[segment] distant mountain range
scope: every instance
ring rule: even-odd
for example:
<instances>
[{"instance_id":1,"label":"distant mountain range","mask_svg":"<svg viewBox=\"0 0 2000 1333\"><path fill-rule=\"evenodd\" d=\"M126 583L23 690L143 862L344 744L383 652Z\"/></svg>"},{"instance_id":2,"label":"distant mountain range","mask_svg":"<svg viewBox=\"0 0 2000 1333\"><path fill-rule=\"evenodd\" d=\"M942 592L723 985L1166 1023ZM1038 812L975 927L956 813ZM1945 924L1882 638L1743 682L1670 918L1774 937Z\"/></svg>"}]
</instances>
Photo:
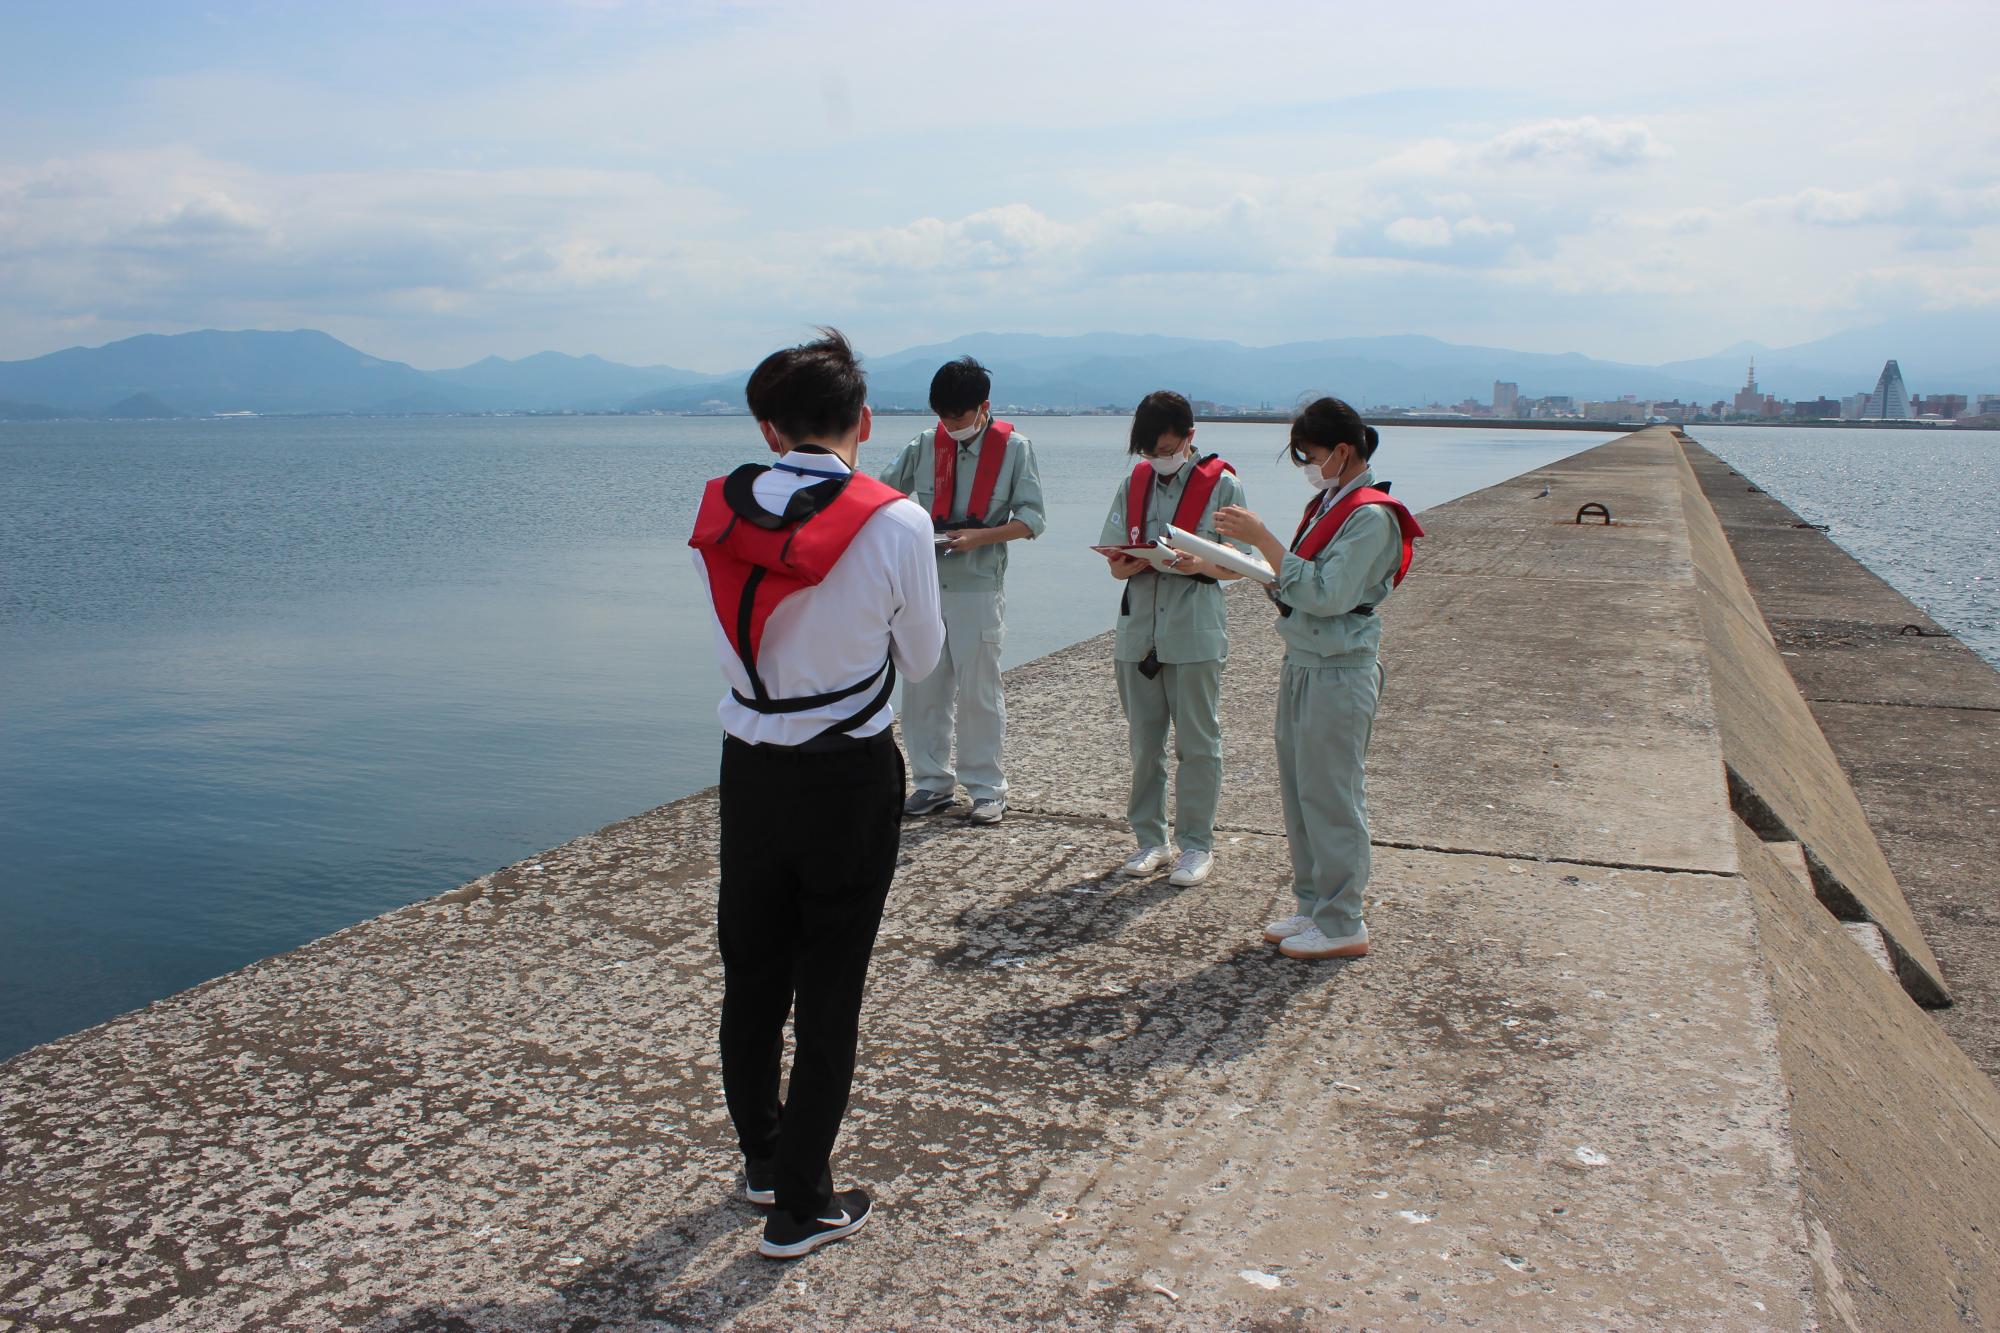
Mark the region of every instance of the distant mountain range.
<instances>
[{"instance_id":1,"label":"distant mountain range","mask_svg":"<svg viewBox=\"0 0 2000 1333\"><path fill-rule=\"evenodd\" d=\"M869 359L871 400L879 410L925 410L930 378L941 361L971 353L994 371L996 404L1021 408L1127 407L1158 386L1229 406L1287 408L1305 394L1334 392L1362 406L1489 401L1494 380L1514 382L1523 398L1566 394L1580 399L1669 398L1706 402L1735 393L1753 356L1762 390L1786 398L1846 395L1871 388L1885 358L1897 357L1912 393L2000 391L2000 311L1927 316L1887 323L1780 350L1744 342L1708 357L1655 367L1453 344L1420 335L1349 338L1254 347L1223 341L1117 334L1062 336L980 333ZM711 375L663 365L639 367L548 351L514 361L492 357L455 369L429 372L367 355L323 332L213 331L138 336L96 348L73 348L28 360L0 363L0 420L208 415L220 412L373 414L522 411L738 411L747 370Z\"/></svg>"}]
</instances>

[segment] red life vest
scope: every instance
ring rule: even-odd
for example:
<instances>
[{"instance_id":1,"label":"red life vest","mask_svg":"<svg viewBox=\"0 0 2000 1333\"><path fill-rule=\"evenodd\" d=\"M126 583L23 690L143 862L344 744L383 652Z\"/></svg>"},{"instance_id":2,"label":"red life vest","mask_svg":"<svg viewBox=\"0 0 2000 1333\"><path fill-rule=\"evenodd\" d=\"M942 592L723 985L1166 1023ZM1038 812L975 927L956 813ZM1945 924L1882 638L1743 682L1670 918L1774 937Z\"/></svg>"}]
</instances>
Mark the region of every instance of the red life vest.
<instances>
[{"instance_id":1,"label":"red life vest","mask_svg":"<svg viewBox=\"0 0 2000 1333\"><path fill-rule=\"evenodd\" d=\"M982 440L965 522L970 526L989 526L987 519L1010 437L1014 430L1013 424L994 419L990 421ZM934 525L949 522L956 488L956 461L959 446L940 422L934 436L934 490L931 512Z\"/></svg>"},{"instance_id":2,"label":"red life vest","mask_svg":"<svg viewBox=\"0 0 2000 1333\"><path fill-rule=\"evenodd\" d=\"M1384 491L1369 487L1360 487L1346 495L1315 523L1312 515L1319 502L1317 498L1309 502L1289 549L1304 559L1313 560L1327 547L1351 515L1367 505L1378 505L1388 508L1395 517L1401 531L1402 551L1400 562L1391 586L1400 586L1412 563L1414 540L1425 535L1419 523L1407 507Z\"/></svg>"},{"instance_id":3,"label":"red life vest","mask_svg":"<svg viewBox=\"0 0 2000 1333\"><path fill-rule=\"evenodd\" d=\"M1196 461L1172 520L1172 525L1189 532L1194 532L1223 472L1234 473L1233 465L1212 454ZM1157 484L1157 474L1149 463L1142 461L1136 466L1130 482L1126 510L1128 545L1138 546L1144 543L1150 497Z\"/></svg>"},{"instance_id":4,"label":"red life vest","mask_svg":"<svg viewBox=\"0 0 2000 1333\"><path fill-rule=\"evenodd\" d=\"M861 724L886 702L895 680L892 662L853 685L816 695L774 698L769 695L756 667L766 623L779 604L794 593L823 582L872 515L903 495L859 471L848 475L829 495L823 482L796 492L784 515L773 515L756 502L751 488L768 467L748 464L707 484L689 543L702 557L717 618L748 674L754 695L731 691L738 702L758 713L781 714L820 708L859 693L881 675L885 680L874 702L821 734L843 733Z\"/></svg>"}]
</instances>

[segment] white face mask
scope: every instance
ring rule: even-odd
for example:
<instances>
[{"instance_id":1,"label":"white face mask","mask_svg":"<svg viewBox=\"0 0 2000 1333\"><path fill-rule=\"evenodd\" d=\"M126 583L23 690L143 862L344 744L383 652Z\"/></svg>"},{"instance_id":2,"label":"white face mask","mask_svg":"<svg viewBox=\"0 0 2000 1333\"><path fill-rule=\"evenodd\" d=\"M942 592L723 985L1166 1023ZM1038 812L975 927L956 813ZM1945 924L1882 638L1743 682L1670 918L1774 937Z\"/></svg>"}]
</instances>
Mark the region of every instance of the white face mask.
<instances>
[{"instance_id":1,"label":"white face mask","mask_svg":"<svg viewBox=\"0 0 2000 1333\"><path fill-rule=\"evenodd\" d=\"M987 424L982 420L976 420L973 424L960 429L946 431L948 436L955 441L962 444L970 441L984 432Z\"/></svg>"},{"instance_id":2,"label":"white face mask","mask_svg":"<svg viewBox=\"0 0 2000 1333\"><path fill-rule=\"evenodd\" d=\"M1297 465L1309 485L1316 491L1324 491L1334 488L1337 484L1337 478L1324 475L1319 464L1308 462Z\"/></svg>"},{"instance_id":3,"label":"white face mask","mask_svg":"<svg viewBox=\"0 0 2000 1333\"><path fill-rule=\"evenodd\" d=\"M1166 458L1148 456L1147 461L1160 477L1171 477L1187 462L1187 454L1183 452Z\"/></svg>"}]
</instances>

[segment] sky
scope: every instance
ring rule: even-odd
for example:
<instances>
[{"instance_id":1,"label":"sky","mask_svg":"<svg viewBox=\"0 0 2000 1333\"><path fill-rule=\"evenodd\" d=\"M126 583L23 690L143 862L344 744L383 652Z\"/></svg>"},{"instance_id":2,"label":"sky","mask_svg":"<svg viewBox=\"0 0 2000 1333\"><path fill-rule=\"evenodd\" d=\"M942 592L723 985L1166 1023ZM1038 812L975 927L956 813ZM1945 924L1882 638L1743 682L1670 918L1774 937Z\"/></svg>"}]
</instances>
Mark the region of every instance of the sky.
<instances>
[{"instance_id":1,"label":"sky","mask_svg":"<svg viewBox=\"0 0 2000 1333\"><path fill-rule=\"evenodd\" d=\"M975 331L1167 333L1262 344L1412 332L1460 342L1651 363L1712 353L1746 338L1779 347L1913 312L2000 305L2000 4L1859 4L1347 3L733 3L216 3L0 2L0 360L192 328L320 328L371 353L434 369L548 350L722 372L832 322L876 355Z\"/></svg>"}]
</instances>

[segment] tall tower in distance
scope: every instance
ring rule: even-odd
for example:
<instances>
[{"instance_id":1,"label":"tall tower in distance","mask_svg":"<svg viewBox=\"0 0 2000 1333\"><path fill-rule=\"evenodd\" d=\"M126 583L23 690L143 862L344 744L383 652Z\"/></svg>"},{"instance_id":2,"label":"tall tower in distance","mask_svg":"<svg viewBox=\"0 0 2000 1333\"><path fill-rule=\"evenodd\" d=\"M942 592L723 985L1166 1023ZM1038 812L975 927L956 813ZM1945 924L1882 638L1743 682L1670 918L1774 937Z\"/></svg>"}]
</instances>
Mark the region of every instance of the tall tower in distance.
<instances>
[{"instance_id":1,"label":"tall tower in distance","mask_svg":"<svg viewBox=\"0 0 2000 1333\"><path fill-rule=\"evenodd\" d=\"M1741 416L1762 417L1764 410L1764 396L1756 381L1754 357L1749 364L1745 386L1735 394L1732 404L1735 415Z\"/></svg>"},{"instance_id":2,"label":"tall tower in distance","mask_svg":"<svg viewBox=\"0 0 2000 1333\"><path fill-rule=\"evenodd\" d=\"M1914 418L1898 363L1895 359L1890 359L1885 364L1874 390L1869 396L1862 414L1866 419L1907 420Z\"/></svg>"},{"instance_id":3,"label":"tall tower in distance","mask_svg":"<svg viewBox=\"0 0 2000 1333\"><path fill-rule=\"evenodd\" d=\"M1495 381L1493 385L1493 411L1495 416L1504 417L1512 417L1517 410L1518 396L1518 385L1514 382Z\"/></svg>"}]
</instances>

